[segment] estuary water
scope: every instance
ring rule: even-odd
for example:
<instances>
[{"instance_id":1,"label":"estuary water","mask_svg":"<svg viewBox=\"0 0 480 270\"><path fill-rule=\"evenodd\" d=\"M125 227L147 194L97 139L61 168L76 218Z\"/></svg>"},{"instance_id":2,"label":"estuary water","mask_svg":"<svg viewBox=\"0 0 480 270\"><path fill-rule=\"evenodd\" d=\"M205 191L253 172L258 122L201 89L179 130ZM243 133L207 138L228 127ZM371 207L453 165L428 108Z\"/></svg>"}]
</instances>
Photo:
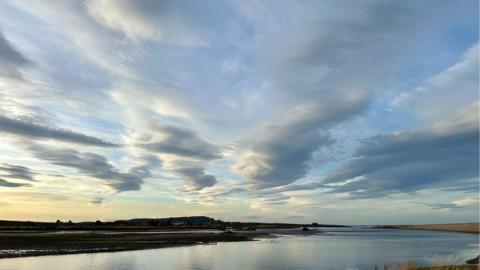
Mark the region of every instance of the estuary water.
<instances>
[{"instance_id":1,"label":"estuary water","mask_svg":"<svg viewBox=\"0 0 480 270\"><path fill-rule=\"evenodd\" d=\"M474 234L422 231L385 230L358 228L322 228L322 233L308 236L284 235L280 232L277 238L248 242L219 243L212 245L203 245L145 250L104 253L65 255L4 259L0 260L0 270L43 270L48 269L81 270L146 270L169 269L196 269L200 270L215 269L263 270L290 269L344 269L373 270L376 264L382 270L384 265L412 261L416 261L418 265L461 262L479 255L479 236Z\"/></svg>"}]
</instances>

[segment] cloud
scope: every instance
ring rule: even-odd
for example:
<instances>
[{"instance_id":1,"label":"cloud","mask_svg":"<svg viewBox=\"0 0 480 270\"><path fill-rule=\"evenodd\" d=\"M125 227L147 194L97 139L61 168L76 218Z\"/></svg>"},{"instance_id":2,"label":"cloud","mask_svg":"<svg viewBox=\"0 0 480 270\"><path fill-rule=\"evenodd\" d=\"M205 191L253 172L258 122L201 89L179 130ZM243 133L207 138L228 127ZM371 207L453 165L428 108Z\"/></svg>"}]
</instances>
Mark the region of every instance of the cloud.
<instances>
[{"instance_id":1,"label":"cloud","mask_svg":"<svg viewBox=\"0 0 480 270\"><path fill-rule=\"evenodd\" d=\"M213 37L215 33L214 29L220 32L226 23L225 20L231 20L232 17L227 15L230 12L227 4L223 1L213 1L197 3L169 0L164 1L146 0L122 0L118 1L100 0L88 0L86 4L89 14L99 22L104 25L115 30L122 32L129 38L133 40L153 40L187 46L194 46L207 45ZM222 7L223 13L217 11ZM220 18L224 21L219 25Z\"/></svg>"},{"instance_id":2,"label":"cloud","mask_svg":"<svg viewBox=\"0 0 480 270\"><path fill-rule=\"evenodd\" d=\"M55 89L52 94L61 94L65 97L74 94L69 103L80 103L82 105L91 105L99 100L104 101L103 91L109 84L112 75L130 79L135 77L131 64L127 59L132 47L124 41L123 37L104 27L99 27L98 23L89 15L87 7L83 1L59 1L55 3L55 9L49 4L37 1L26 0L19 2L4 3L6 7L15 12L15 16L26 16L33 19L36 23L30 21L20 20L15 22L21 27L34 30L23 33L29 44L41 50L41 54L36 54L40 59L37 71L41 73L40 78L43 82L52 78L54 85L58 83L62 87L68 87L68 89ZM88 106L83 106L84 111L92 108ZM81 90L72 94L72 89ZM82 104L85 100L89 100L89 104ZM88 86L78 86L79 82ZM96 107L96 112L102 108ZM58 75L65 73L65 77ZM80 95L82 100L78 100Z\"/></svg>"},{"instance_id":3,"label":"cloud","mask_svg":"<svg viewBox=\"0 0 480 270\"><path fill-rule=\"evenodd\" d=\"M264 195L279 194L279 193L296 191L313 190L318 189L324 187L319 181L315 181L313 182L303 183L301 184L295 183L283 186L266 189L263 190L258 192L258 195Z\"/></svg>"},{"instance_id":4,"label":"cloud","mask_svg":"<svg viewBox=\"0 0 480 270\"><path fill-rule=\"evenodd\" d=\"M146 103L132 103L127 101L133 97L126 98L125 92L121 91L119 93L121 97L120 102L127 108L128 116L127 121L136 128L126 137L126 144L130 146L133 151L137 151L146 152L151 155L158 155L164 162L164 169L171 172L176 176L182 179L187 186L181 190L190 193L195 190L200 190L206 187L210 187L216 184L217 180L215 176L205 172L205 167L209 161L211 161L224 158L219 147L204 140L191 126L195 124L183 115L166 114L158 112L156 108L166 108L161 104L154 102L147 108L142 107ZM153 92L146 96L140 95L142 100L144 97L147 103L158 98ZM187 129L183 126L189 126ZM165 100L170 101L167 97Z\"/></svg>"},{"instance_id":5,"label":"cloud","mask_svg":"<svg viewBox=\"0 0 480 270\"><path fill-rule=\"evenodd\" d=\"M169 154L181 157L204 160L210 160L222 158L220 151L217 146L211 144L203 140L193 131L178 126L168 125L157 125L155 128L155 132L159 132L163 139L156 141L146 143L138 144L138 146L146 150L165 154Z\"/></svg>"},{"instance_id":6,"label":"cloud","mask_svg":"<svg viewBox=\"0 0 480 270\"><path fill-rule=\"evenodd\" d=\"M410 72L419 68L419 57L425 57L425 53L432 53L432 47L438 48L440 41L447 40L451 36L441 27L473 22L474 16L465 17L462 9L455 9L448 4L428 8L430 16L424 16L418 11L427 8L424 3L385 1L356 1L345 5L333 3L321 5L314 9L306 10L299 4L290 3L273 7L260 3L240 5L257 30L262 33L257 40L259 69L273 89L276 115L280 115L253 131L242 145L244 152L232 168L256 188L268 188L290 184L306 176L309 171L314 153L322 147L331 144L332 140L328 139L329 129L365 113L379 93L385 93L393 82L406 81L417 75ZM444 12L452 11L456 19L445 21ZM303 15L295 20L286 19L285 13ZM429 69L432 61L424 61L421 68ZM425 41L418 43L419 35ZM270 10L267 17L265 10Z\"/></svg>"},{"instance_id":7,"label":"cloud","mask_svg":"<svg viewBox=\"0 0 480 270\"><path fill-rule=\"evenodd\" d=\"M441 117L446 113L450 112L456 108L463 106L479 98L478 90L479 80L478 74L479 72L479 54L480 44L476 43L465 51L459 60L451 66L437 74L429 78L413 91L403 92L394 97L390 104L395 108L412 108L416 114L424 118Z\"/></svg>"},{"instance_id":8,"label":"cloud","mask_svg":"<svg viewBox=\"0 0 480 270\"><path fill-rule=\"evenodd\" d=\"M59 166L74 168L80 173L97 179L104 180L110 187L119 192L140 190L144 179L151 176L148 164L133 167L128 170L128 172L121 172L111 164L109 162L105 157L94 153L86 152L82 152L72 149L57 149L49 148L36 144L27 143L26 148L33 153L36 158L46 161Z\"/></svg>"},{"instance_id":9,"label":"cloud","mask_svg":"<svg viewBox=\"0 0 480 270\"><path fill-rule=\"evenodd\" d=\"M412 42L421 29L413 26L425 18L418 15L409 4L393 3L388 4L381 2L357 2L346 11L340 6L332 6L339 9L335 15L325 13L323 17L306 12L315 19L298 20L294 23L282 24L282 14L278 14L278 22L284 31L277 31L270 33L268 41L260 41L265 56L259 55L263 62L265 75L275 88L280 116L258 128L247 138L251 142L244 144L245 152L232 168L256 188L268 188L290 184L306 176L310 169L313 154L322 147L332 144L333 140L329 136L328 130L337 125L365 112L372 101L375 93L383 89L382 83L398 78L397 68L410 65L400 56L414 53L404 44ZM289 40L285 42L284 35L289 35ZM264 25L257 26L264 31ZM280 41L282 46L275 45Z\"/></svg>"},{"instance_id":10,"label":"cloud","mask_svg":"<svg viewBox=\"0 0 480 270\"><path fill-rule=\"evenodd\" d=\"M195 162L186 161L182 160L177 160L169 162L167 169L171 171L182 179L190 190L200 190L206 187L210 187L216 184L217 180L215 176L205 173L205 170L202 165Z\"/></svg>"},{"instance_id":11,"label":"cloud","mask_svg":"<svg viewBox=\"0 0 480 270\"><path fill-rule=\"evenodd\" d=\"M245 194L248 190L245 188L243 184L239 183L233 183L227 184L223 183L223 185L218 185L214 188L210 188L208 191L202 192L201 197L201 199L213 199L219 197L233 197L237 196L241 194Z\"/></svg>"},{"instance_id":12,"label":"cloud","mask_svg":"<svg viewBox=\"0 0 480 270\"><path fill-rule=\"evenodd\" d=\"M453 209L451 210L457 209L461 209L464 207L455 204L453 203L437 203L433 204L427 204L433 209Z\"/></svg>"},{"instance_id":13,"label":"cloud","mask_svg":"<svg viewBox=\"0 0 480 270\"><path fill-rule=\"evenodd\" d=\"M388 135L375 136L365 141L356 153L355 158L328 174L322 182L326 186L331 187L334 193L343 192L348 193L355 197L379 197L398 192L414 192L422 189L438 187L450 187L478 181L479 173L479 129L478 120L479 103L476 102L460 110L457 114L427 128L414 131L400 132Z\"/></svg>"},{"instance_id":14,"label":"cloud","mask_svg":"<svg viewBox=\"0 0 480 270\"><path fill-rule=\"evenodd\" d=\"M17 179L32 181L35 181L33 177L35 173L31 171L28 167L15 165L12 165L4 163L0 166L0 177L3 177Z\"/></svg>"},{"instance_id":15,"label":"cloud","mask_svg":"<svg viewBox=\"0 0 480 270\"><path fill-rule=\"evenodd\" d=\"M478 206L479 201L479 197L464 197L466 198L459 199L452 202L453 203L456 205L463 207L474 205L476 205Z\"/></svg>"},{"instance_id":16,"label":"cloud","mask_svg":"<svg viewBox=\"0 0 480 270\"><path fill-rule=\"evenodd\" d=\"M206 187L210 187L216 184L217 180L215 176L205 173L205 167L207 162L212 160L221 159L222 155L219 148L215 145L209 143L202 139L192 130L175 125L163 123L159 124L151 120L147 125L147 131L144 136L140 136L140 138L133 138L133 145L151 153L159 154L165 162L165 169L170 171L175 175L181 178L186 185L186 191L190 192L196 190L200 190Z\"/></svg>"},{"instance_id":17,"label":"cloud","mask_svg":"<svg viewBox=\"0 0 480 270\"><path fill-rule=\"evenodd\" d=\"M478 208L479 201L479 197L467 197L447 203L440 203L426 204L429 206L434 209L444 209L455 210L468 208L474 206Z\"/></svg>"},{"instance_id":18,"label":"cloud","mask_svg":"<svg viewBox=\"0 0 480 270\"><path fill-rule=\"evenodd\" d=\"M15 49L12 45L6 38L0 30L0 75L16 78L21 78L23 77L20 69L32 65L31 61L26 58L25 56Z\"/></svg>"},{"instance_id":19,"label":"cloud","mask_svg":"<svg viewBox=\"0 0 480 270\"><path fill-rule=\"evenodd\" d=\"M287 216L286 219L302 219L307 218L305 216L297 215L293 215L291 216Z\"/></svg>"},{"instance_id":20,"label":"cloud","mask_svg":"<svg viewBox=\"0 0 480 270\"><path fill-rule=\"evenodd\" d=\"M104 201L105 199L101 197L96 197L94 198L89 202L95 205L101 205Z\"/></svg>"},{"instance_id":21,"label":"cloud","mask_svg":"<svg viewBox=\"0 0 480 270\"><path fill-rule=\"evenodd\" d=\"M323 146L330 145L333 141L327 132L322 132L321 128L326 129L338 121L345 120L353 114L363 109L365 105L365 97L358 97L351 100L344 100L334 105L303 104L294 108L286 113L286 116L274 124L269 124L259 128L250 138L250 147L233 167L236 172L245 177L248 183L258 188L270 188L289 184L305 176L310 169L309 162L312 158L313 153Z\"/></svg>"},{"instance_id":22,"label":"cloud","mask_svg":"<svg viewBox=\"0 0 480 270\"><path fill-rule=\"evenodd\" d=\"M22 183L18 183L10 182L6 180L0 178L0 187L30 187L31 185L32 184Z\"/></svg>"},{"instance_id":23,"label":"cloud","mask_svg":"<svg viewBox=\"0 0 480 270\"><path fill-rule=\"evenodd\" d=\"M35 139L50 139L86 145L102 147L118 147L119 145L105 141L101 139L94 137L71 131L59 128L54 128L25 121L18 119L8 118L4 116L0 116L0 133L7 133Z\"/></svg>"}]
</instances>

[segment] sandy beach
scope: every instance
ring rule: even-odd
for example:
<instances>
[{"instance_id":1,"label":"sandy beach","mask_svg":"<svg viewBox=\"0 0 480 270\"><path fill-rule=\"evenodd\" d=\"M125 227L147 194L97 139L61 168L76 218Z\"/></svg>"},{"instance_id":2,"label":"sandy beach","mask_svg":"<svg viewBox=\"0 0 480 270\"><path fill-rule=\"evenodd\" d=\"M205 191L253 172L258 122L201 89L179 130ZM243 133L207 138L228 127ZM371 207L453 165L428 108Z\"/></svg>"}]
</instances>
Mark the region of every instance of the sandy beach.
<instances>
[{"instance_id":1,"label":"sandy beach","mask_svg":"<svg viewBox=\"0 0 480 270\"><path fill-rule=\"evenodd\" d=\"M466 233L476 233L476 234L480 233L480 223L452 223L450 224L434 224L412 225L388 225L376 226L376 228L402 229L413 230L420 230L441 231L457 232Z\"/></svg>"}]
</instances>

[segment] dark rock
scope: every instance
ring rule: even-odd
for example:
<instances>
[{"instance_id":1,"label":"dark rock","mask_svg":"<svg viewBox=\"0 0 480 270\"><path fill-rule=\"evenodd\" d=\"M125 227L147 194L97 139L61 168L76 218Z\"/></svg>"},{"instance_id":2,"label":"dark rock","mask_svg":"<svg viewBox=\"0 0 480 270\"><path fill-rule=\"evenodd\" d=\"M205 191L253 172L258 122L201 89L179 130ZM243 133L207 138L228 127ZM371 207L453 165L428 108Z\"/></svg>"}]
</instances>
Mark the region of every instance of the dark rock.
<instances>
[{"instance_id":1,"label":"dark rock","mask_svg":"<svg viewBox=\"0 0 480 270\"><path fill-rule=\"evenodd\" d=\"M304 227L300 230L305 231L310 231L310 229L308 227Z\"/></svg>"},{"instance_id":2,"label":"dark rock","mask_svg":"<svg viewBox=\"0 0 480 270\"><path fill-rule=\"evenodd\" d=\"M477 257L466 261L467 264L479 264L480 255L478 256Z\"/></svg>"}]
</instances>

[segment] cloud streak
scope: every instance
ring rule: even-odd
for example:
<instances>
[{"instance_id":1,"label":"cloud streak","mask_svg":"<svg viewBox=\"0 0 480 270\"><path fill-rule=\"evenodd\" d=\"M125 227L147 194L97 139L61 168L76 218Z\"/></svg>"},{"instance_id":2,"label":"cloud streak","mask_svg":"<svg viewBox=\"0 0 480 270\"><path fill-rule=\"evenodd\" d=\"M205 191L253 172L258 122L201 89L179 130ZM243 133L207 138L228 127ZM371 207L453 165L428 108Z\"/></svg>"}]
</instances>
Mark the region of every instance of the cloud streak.
<instances>
[{"instance_id":1,"label":"cloud streak","mask_svg":"<svg viewBox=\"0 0 480 270\"><path fill-rule=\"evenodd\" d=\"M20 183L10 182L6 180L0 178L0 187L14 187L12 188L19 187L30 187L31 185L32 184L24 183Z\"/></svg>"},{"instance_id":2,"label":"cloud streak","mask_svg":"<svg viewBox=\"0 0 480 270\"><path fill-rule=\"evenodd\" d=\"M167 168L169 170L182 179L190 190L200 190L204 188L213 186L218 182L215 176L205 173L205 170L202 165L194 162L178 160L170 162Z\"/></svg>"},{"instance_id":3,"label":"cloud streak","mask_svg":"<svg viewBox=\"0 0 480 270\"><path fill-rule=\"evenodd\" d=\"M270 188L289 184L305 176L310 168L309 163L314 152L322 146L330 145L334 140L324 131L320 131L322 127L327 128L337 121L350 117L352 113L357 112L365 106L364 98L355 98L350 102L346 101L335 106L318 106L318 104L307 104L293 109L286 118L282 119L284 123L266 125L255 132L253 136L253 145L233 167L235 171L246 178L247 182L258 188Z\"/></svg>"},{"instance_id":4,"label":"cloud streak","mask_svg":"<svg viewBox=\"0 0 480 270\"><path fill-rule=\"evenodd\" d=\"M26 180L31 181L35 181L34 178L35 173L31 171L28 167L16 165L12 165L4 163L5 164L0 165L0 177L4 177L8 178Z\"/></svg>"},{"instance_id":5,"label":"cloud streak","mask_svg":"<svg viewBox=\"0 0 480 270\"><path fill-rule=\"evenodd\" d=\"M219 20L232 20L226 15L231 12L227 1L212 1L200 3L189 3L181 1L163 0L165 1L145 0L136 1L130 0L113 1L97 0L88 0L86 4L89 14L100 23L110 28L125 34L125 36L134 41L143 40L157 41L167 43L184 46L207 46L216 33L222 31L226 23L218 24ZM224 13L215 12L218 8L222 8Z\"/></svg>"},{"instance_id":6,"label":"cloud streak","mask_svg":"<svg viewBox=\"0 0 480 270\"><path fill-rule=\"evenodd\" d=\"M30 66L33 63L22 54L14 48L12 44L8 41L2 32L0 30L0 75L3 75L16 78L22 78L23 76L20 70L22 68Z\"/></svg>"},{"instance_id":7,"label":"cloud streak","mask_svg":"<svg viewBox=\"0 0 480 270\"><path fill-rule=\"evenodd\" d=\"M220 159L222 156L218 147L201 139L194 131L171 125L164 125L160 126L156 126L154 131L160 134L163 138L159 140L137 145L146 150L165 154L169 154L181 157L203 160L207 160Z\"/></svg>"},{"instance_id":8,"label":"cloud streak","mask_svg":"<svg viewBox=\"0 0 480 270\"><path fill-rule=\"evenodd\" d=\"M76 169L80 173L97 179L104 180L110 187L119 192L140 190L145 178L150 177L151 176L148 164L130 168L127 172L121 172L115 167L103 156L94 153L86 152L82 152L72 149L62 148L64 149L55 149L46 147L36 144L29 144L25 147L37 158L59 166L67 167Z\"/></svg>"},{"instance_id":9,"label":"cloud streak","mask_svg":"<svg viewBox=\"0 0 480 270\"><path fill-rule=\"evenodd\" d=\"M335 170L326 176L322 183L334 189L330 192L340 193L348 193L355 197L376 197L383 196L398 192L413 192L428 188L456 186L464 181L471 182L478 178L479 172L479 133L478 118L479 104L476 102L459 111L455 116L444 120L426 129L372 137L363 144L356 153L355 158ZM340 184L335 186L331 184Z\"/></svg>"},{"instance_id":10,"label":"cloud streak","mask_svg":"<svg viewBox=\"0 0 480 270\"><path fill-rule=\"evenodd\" d=\"M101 147L118 147L119 145L105 141L105 140L68 130L59 128L54 128L33 123L17 119L5 117L0 115L0 133L6 133L34 139L49 139L80 144Z\"/></svg>"}]
</instances>

